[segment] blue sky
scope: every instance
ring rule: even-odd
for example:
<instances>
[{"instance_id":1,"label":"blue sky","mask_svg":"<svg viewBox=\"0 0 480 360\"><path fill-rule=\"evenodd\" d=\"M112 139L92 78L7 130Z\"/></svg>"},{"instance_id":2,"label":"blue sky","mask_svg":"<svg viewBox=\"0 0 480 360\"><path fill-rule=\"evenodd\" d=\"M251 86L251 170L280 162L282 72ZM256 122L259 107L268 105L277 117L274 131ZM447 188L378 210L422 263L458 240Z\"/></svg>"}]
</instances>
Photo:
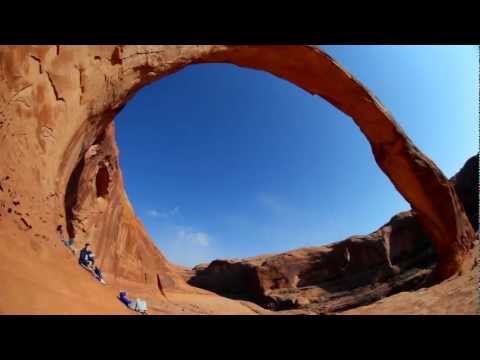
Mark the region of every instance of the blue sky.
<instances>
[{"instance_id":1,"label":"blue sky","mask_svg":"<svg viewBox=\"0 0 480 360\"><path fill-rule=\"evenodd\" d=\"M128 194L137 214L160 249L174 263L191 266L218 258L239 258L268 253L276 253L304 246L316 246L340 240L355 234L367 234L388 221L395 213L410 209L408 205L375 163L368 143L352 120L321 98L311 95L291 84L266 73L225 64L203 64L188 67L141 90L116 118L117 138L120 150L120 161ZM478 150L478 49L473 46L320 46L373 92L387 108L419 148L450 177Z\"/></svg>"}]
</instances>

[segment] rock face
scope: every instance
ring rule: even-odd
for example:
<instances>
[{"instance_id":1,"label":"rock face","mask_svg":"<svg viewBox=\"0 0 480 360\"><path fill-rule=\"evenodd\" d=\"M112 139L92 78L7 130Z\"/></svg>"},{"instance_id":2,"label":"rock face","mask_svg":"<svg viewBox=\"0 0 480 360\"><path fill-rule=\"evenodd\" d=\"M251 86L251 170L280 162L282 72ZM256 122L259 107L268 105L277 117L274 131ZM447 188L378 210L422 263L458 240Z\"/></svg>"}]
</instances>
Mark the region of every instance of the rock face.
<instances>
[{"instance_id":1,"label":"rock face","mask_svg":"<svg viewBox=\"0 0 480 360\"><path fill-rule=\"evenodd\" d=\"M0 54L0 228L17 241L49 254L51 250L50 239L55 239L57 226L61 225L74 235L78 246L88 240L95 246L101 267L116 278L139 282L156 289L177 289L187 286L182 278L154 245L135 215L124 191L112 122L115 116L140 88L192 64L206 62L222 62L267 71L327 100L334 106L352 117L370 143L377 163L415 210L420 225L432 241L438 256L438 276L445 279L458 271L471 251L474 235L472 228L452 186L432 161L417 149L388 112L362 85L318 48L310 46L229 46L215 45L193 46L1 46ZM8 244L3 236L1 250L19 244Z\"/></svg>"},{"instance_id":2,"label":"rock face","mask_svg":"<svg viewBox=\"0 0 480 360\"><path fill-rule=\"evenodd\" d=\"M192 285L207 289L228 297L251 300L263 306L279 310L295 308L307 309L319 313L336 312L368 304L401 291L409 291L432 283L432 270L437 260L432 244L421 228L414 212L408 211L397 214L378 230L366 236L353 236L343 241L326 246L300 249L273 256L262 256L241 260L216 260L209 264L195 267L188 282ZM474 228L478 229L478 202L478 154L467 161L465 165L451 180L458 191Z\"/></svg>"},{"instance_id":3,"label":"rock face","mask_svg":"<svg viewBox=\"0 0 480 360\"><path fill-rule=\"evenodd\" d=\"M124 278L150 286L157 286L162 292L164 287L173 287L180 286L183 282L181 278L151 241L142 224L135 216L124 190L122 177L118 161L118 150L115 143L113 123L110 123L105 130L88 149L70 178L65 195L65 210L68 233L79 243L90 242L100 259L99 264L101 268L117 277Z\"/></svg>"},{"instance_id":4,"label":"rock face","mask_svg":"<svg viewBox=\"0 0 480 360\"><path fill-rule=\"evenodd\" d=\"M458 173L449 180L454 186L456 192L460 200L475 231L478 232L479 218L479 157L478 154L469 159Z\"/></svg>"},{"instance_id":5,"label":"rock face","mask_svg":"<svg viewBox=\"0 0 480 360\"><path fill-rule=\"evenodd\" d=\"M262 306L278 310L297 308L307 309L320 313L335 312L370 303L397 292L414 289L426 283L435 263L435 254L430 242L423 232L412 212L403 212L395 216L386 224L376 231L366 236L353 236L345 240L325 246L299 249L272 256L262 256L241 260L216 260L208 265L194 268L195 274L188 281L191 285L207 289L228 297L253 301Z\"/></svg>"},{"instance_id":6,"label":"rock face","mask_svg":"<svg viewBox=\"0 0 480 360\"><path fill-rule=\"evenodd\" d=\"M479 284L479 266L477 262L472 269L465 272L460 276L452 277L440 283L426 288L422 288L416 291L401 292L378 301L369 305L353 308L340 313L348 315L374 315L386 314L409 315L413 314L426 315L442 314L449 315L480 315L480 308L478 292ZM478 253L478 239L475 251Z\"/></svg>"}]
</instances>

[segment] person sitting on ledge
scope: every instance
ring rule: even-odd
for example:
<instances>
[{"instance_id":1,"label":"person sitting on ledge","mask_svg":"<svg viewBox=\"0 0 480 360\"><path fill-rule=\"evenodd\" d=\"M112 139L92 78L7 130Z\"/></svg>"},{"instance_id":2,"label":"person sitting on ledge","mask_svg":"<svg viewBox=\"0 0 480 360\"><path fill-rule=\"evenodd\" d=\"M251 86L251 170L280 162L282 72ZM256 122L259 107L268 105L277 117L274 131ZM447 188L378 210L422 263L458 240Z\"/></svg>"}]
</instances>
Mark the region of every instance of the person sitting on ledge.
<instances>
[{"instance_id":1,"label":"person sitting on ledge","mask_svg":"<svg viewBox=\"0 0 480 360\"><path fill-rule=\"evenodd\" d=\"M81 249L79 259L79 264L91 270L94 264L94 256L93 252L89 249L90 244L86 243L84 247Z\"/></svg>"}]
</instances>

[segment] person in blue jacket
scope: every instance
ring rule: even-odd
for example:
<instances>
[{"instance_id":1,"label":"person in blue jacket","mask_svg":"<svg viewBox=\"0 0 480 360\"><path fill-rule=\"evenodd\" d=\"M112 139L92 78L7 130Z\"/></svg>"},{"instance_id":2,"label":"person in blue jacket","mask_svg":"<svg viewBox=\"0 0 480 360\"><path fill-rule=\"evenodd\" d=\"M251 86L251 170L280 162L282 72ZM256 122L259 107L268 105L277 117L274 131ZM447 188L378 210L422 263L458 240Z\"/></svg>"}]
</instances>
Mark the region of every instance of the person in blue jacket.
<instances>
[{"instance_id":1,"label":"person in blue jacket","mask_svg":"<svg viewBox=\"0 0 480 360\"><path fill-rule=\"evenodd\" d=\"M126 295L126 292L122 291L121 293L120 291L120 295L119 298L123 304L124 303L127 307L130 307L130 305L132 302L132 300L129 300Z\"/></svg>"},{"instance_id":2,"label":"person in blue jacket","mask_svg":"<svg viewBox=\"0 0 480 360\"><path fill-rule=\"evenodd\" d=\"M84 247L81 249L79 259L79 264L88 268L89 268L94 265L94 261L93 259L92 252L89 248L90 244L86 243Z\"/></svg>"}]
</instances>

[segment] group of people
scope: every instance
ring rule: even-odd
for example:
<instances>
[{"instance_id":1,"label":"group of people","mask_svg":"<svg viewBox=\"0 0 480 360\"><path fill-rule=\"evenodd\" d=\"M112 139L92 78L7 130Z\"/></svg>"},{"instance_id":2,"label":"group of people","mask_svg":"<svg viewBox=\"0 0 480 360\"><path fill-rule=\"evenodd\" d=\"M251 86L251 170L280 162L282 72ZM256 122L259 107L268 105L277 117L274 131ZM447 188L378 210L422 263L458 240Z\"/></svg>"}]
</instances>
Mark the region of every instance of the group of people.
<instances>
[{"instance_id":1,"label":"group of people","mask_svg":"<svg viewBox=\"0 0 480 360\"><path fill-rule=\"evenodd\" d=\"M95 265L95 253L91 249L89 243L86 243L80 251L79 258L79 265L83 267L92 273L99 282L106 284L102 273L99 267ZM146 301L138 298L134 300L128 299L125 291L121 291L119 296L119 300L131 309L140 313L145 314L147 313L147 305ZM57 228L60 240L71 250L73 254L76 254L76 250L74 246L74 238L65 239L65 238L61 224Z\"/></svg>"}]
</instances>

